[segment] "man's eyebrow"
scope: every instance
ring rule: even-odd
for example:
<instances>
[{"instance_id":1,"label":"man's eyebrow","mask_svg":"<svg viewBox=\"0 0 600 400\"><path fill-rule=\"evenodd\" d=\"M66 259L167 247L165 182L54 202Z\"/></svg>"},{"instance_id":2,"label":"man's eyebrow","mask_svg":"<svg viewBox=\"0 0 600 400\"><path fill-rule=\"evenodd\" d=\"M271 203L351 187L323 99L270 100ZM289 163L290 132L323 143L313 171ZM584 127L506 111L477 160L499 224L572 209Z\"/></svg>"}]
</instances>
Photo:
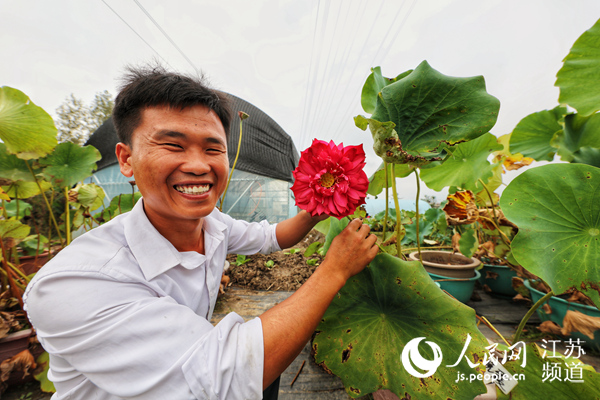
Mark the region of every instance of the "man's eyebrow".
<instances>
[{"instance_id":1,"label":"man's eyebrow","mask_svg":"<svg viewBox=\"0 0 600 400\"><path fill-rule=\"evenodd\" d=\"M226 146L226 144L220 139L216 137L208 137L204 139L206 140L205 141L209 143L212 143L224 146Z\"/></svg>"},{"instance_id":2,"label":"man's eyebrow","mask_svg":"<svg viewBox=\"0 0 600 400\"><path fill-rule=\"evenodd\" d=\"M170 130L161 130L153 133L154 139L161 140L167 138L180 139L185 140L189 137L184 133ZM204 137L204 141L208 143L217 144L222 146L226 146L226 143L219 138L210 136L205 138Z\"/></svg>"},{"instance_id":3,"label":"man's eyebrow","mask_svg":"<svg viewBox=\"0 0 600 400\"><path fill-rule=\"evenodd\" d=\"M152 135L157 139L172 138L179 139L186 139L187 135L181 132L168 130L161 130L156 132Z\"/></svg>"}]
</instances>

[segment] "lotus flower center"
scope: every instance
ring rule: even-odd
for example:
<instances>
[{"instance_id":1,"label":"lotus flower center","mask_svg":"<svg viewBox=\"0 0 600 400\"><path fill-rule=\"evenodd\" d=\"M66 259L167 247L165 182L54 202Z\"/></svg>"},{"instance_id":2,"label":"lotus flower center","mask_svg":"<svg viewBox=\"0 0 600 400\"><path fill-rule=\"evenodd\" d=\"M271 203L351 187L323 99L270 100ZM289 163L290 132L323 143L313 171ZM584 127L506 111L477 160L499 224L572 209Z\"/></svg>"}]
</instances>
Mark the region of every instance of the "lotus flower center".
<instances>
[{"instance_id":1,"label":"lotus flower center","mask_svg":"<svg viewBox=\"0 0 600 400\"><path fill-rule=\"evenodd\" d=\"M335 183L335 178L331 173L327 172L328 173L323 174L320 179L321 186L328 188L334 185Z\"/></svg>"}]
</instances>

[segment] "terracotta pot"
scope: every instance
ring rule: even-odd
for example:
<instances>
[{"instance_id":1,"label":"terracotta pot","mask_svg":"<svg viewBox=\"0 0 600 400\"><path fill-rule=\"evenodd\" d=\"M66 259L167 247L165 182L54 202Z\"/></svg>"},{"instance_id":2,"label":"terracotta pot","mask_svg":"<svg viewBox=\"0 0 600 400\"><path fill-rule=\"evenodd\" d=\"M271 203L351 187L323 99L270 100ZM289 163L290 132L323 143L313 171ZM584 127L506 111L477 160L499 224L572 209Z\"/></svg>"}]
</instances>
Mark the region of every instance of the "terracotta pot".
<instances>
[{"instance_id":1,"label":"terracotta pot","mask_svg":"<svg viewBox=\"0 0 600 400\"><path fill-rule=\"evenodd\" d=\"M22 351L28 348L29 338L32 333L32 329L25 329L8 335L1 339L0 340L0 363L5 360L12 357Z\"/></svg>"},{"instance_id":2,"label":"terracotta pot","mask_svg":"<svg viewBox=\"0 0 600 400\"><path fill-rule=\"evenodd\" d=\"M427 272L445 277L460 278L471 278L475 276L475 270L481 263L478 259L472 258L468 258L461 254L455 254L446 251L426 250L422 250L421 255L423 260L423 264ZM419 261L419 257L418 252L413 252L409 254L409 259Z\"/></svg>"},{"instance_id":3,"label":"terracotta pot","mask_svg":"<svg viewBox=\"0 0 600 400\"><path fill-rule=\"evenodd\" d=\"M50 259L50 253L46 251L36 256L20 256L19 259L21 269L28 275L38 272L41 267Z\"/></svg>"},{"instance_id":4,"label":"terracotta pot","mask_svg":"<svg viewBox=\"0 0 600 400\"><path fill-rule=\"evenodd\" d=\"M8 359L29 348L29 339L33 333L32 329L25 329L8 335L0 340L0 363L3 361ZM31 373L25 377L23 377L23 371L13 371L9 376L8 380L4 383L10 386L19 385L34 380L34 379ZM38 345L35 352L30 349L34 358L37 358L44 350Z\"/></svg>"}]
</instances>

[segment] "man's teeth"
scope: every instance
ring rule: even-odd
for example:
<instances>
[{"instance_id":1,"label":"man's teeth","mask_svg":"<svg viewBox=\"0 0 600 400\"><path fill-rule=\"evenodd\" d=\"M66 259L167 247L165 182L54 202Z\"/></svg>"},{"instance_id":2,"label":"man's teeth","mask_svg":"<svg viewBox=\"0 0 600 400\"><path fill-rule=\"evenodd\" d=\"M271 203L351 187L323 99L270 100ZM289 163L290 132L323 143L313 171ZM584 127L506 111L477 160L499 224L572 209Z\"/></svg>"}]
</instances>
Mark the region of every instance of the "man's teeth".
<instances>
[{"instance_id":1,"label":"man's teeth","mask_svg":"<svg viewBox=\"0 0 600 400\"><path fill-rule=\"evenodd\" d=\"M205 193L210 189L210 185L200 185L188 186L184 186L174 185L175 189L178 191L186 194L197 195Z\"/></svg>"}]
</instances>

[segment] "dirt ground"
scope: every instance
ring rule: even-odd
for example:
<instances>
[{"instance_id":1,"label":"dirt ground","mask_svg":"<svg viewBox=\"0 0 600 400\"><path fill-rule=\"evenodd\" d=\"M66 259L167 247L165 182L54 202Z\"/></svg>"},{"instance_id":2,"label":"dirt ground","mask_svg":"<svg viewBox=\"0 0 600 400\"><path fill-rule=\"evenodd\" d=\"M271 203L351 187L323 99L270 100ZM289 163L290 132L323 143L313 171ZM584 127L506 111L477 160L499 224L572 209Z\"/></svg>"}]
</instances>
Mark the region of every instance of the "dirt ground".
<instances>
[{"instance_id":1,"label":"dirt ground","mask_svg":"<svg viewBox=\"0 0 600 400\"><path fill-rule=\"evenodd\" d=\"M237 255L233 254L226 257L230 264L227 274L230 278L229 286L235 286L258 290L289 291L297 290L312 274L317 267L322 261L322 257L316 253L308 258L303 255L307 247L315 241L324 241L323 235L313 230L306 238L293 248L266 255L258 254L246 257L247 263L236 263Z\"/></svg>"}]
</instances>

